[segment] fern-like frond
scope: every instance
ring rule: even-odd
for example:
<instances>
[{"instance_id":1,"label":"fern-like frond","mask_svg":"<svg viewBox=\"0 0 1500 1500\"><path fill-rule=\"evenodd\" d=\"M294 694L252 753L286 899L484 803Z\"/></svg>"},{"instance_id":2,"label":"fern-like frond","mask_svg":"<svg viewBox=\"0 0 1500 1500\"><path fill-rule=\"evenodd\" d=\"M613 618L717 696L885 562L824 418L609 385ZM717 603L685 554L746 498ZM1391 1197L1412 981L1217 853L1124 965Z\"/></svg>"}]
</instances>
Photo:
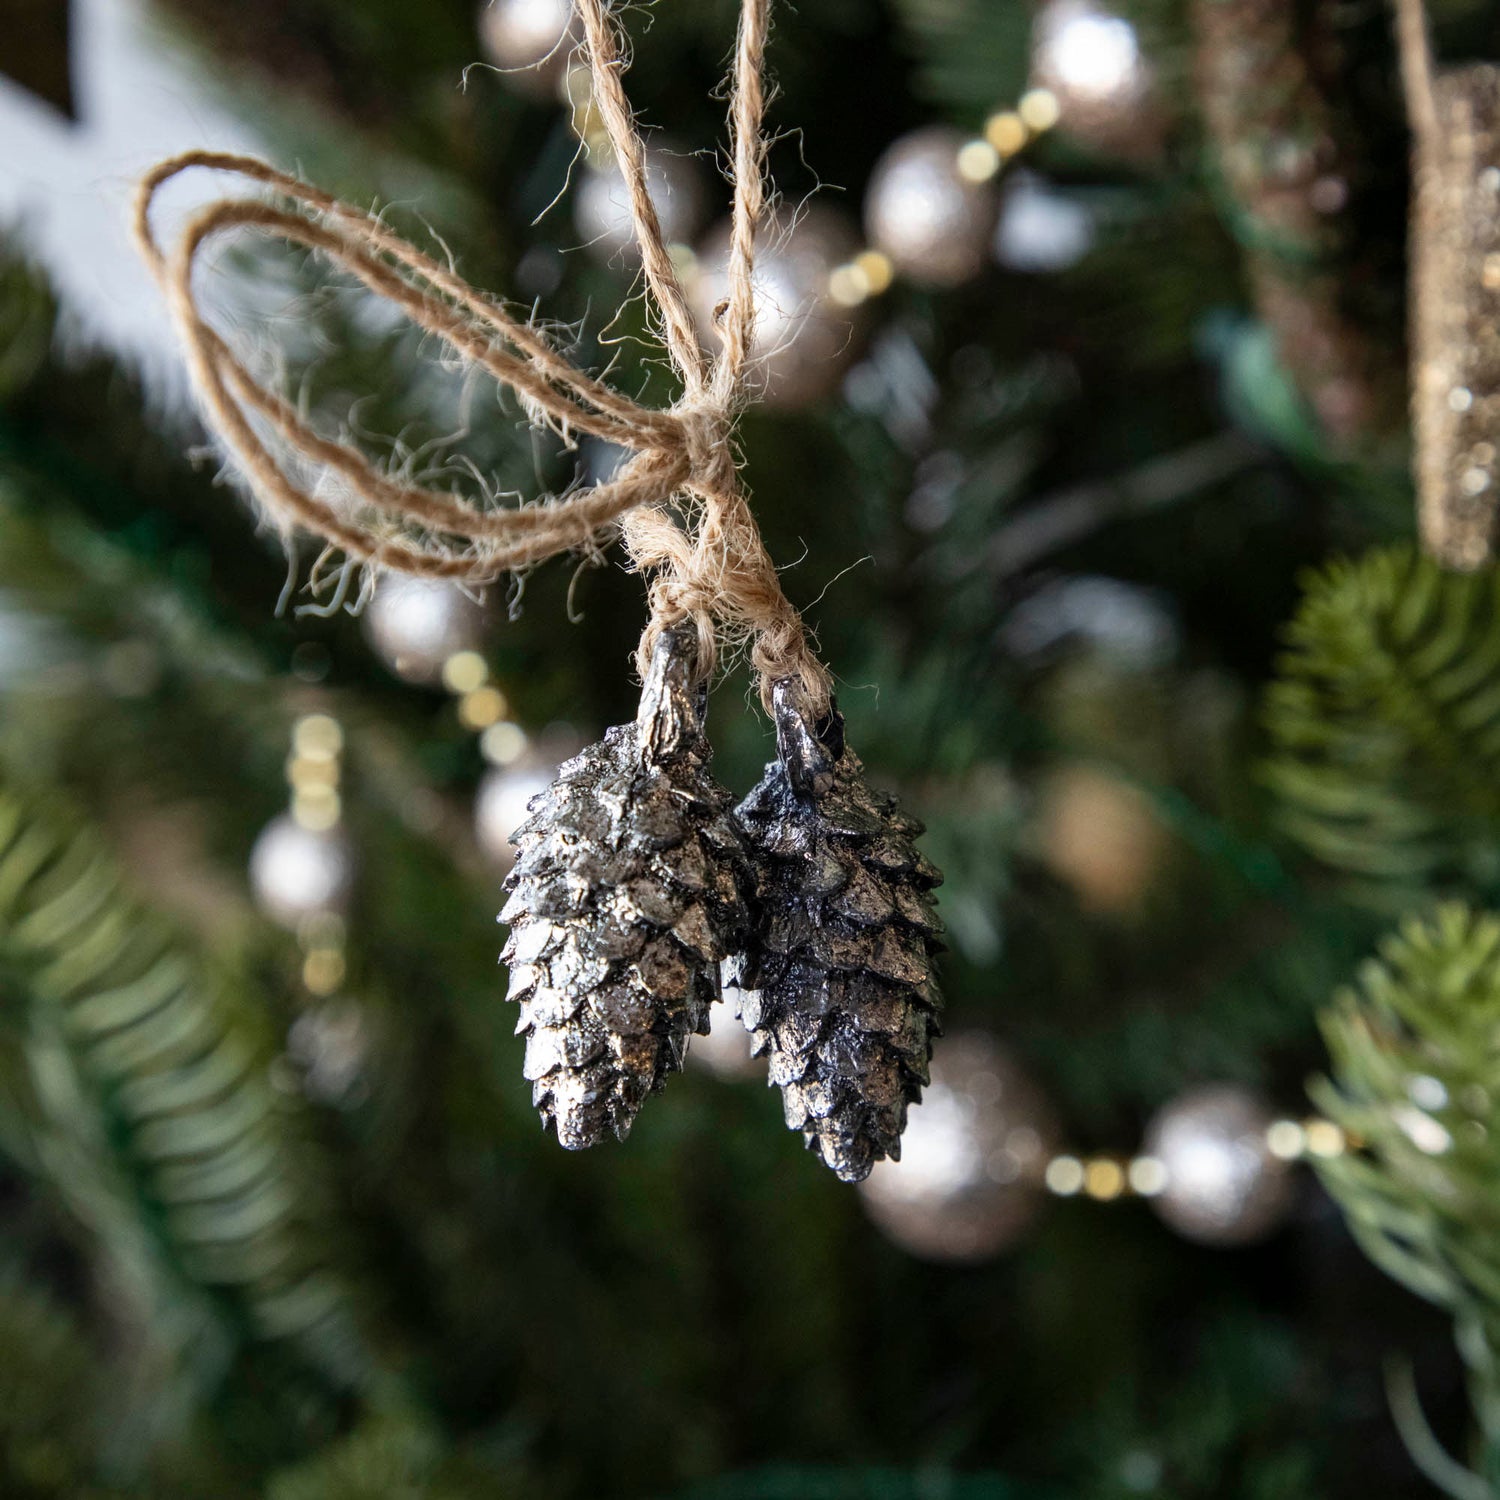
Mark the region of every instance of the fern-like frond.
<instances>
[{"instance_id":1,"label":"fern-like frond","mask_svg":"<svg viewBox=\"0 0 1500 1500\"><path fill-rule=\"evenodd\" d=\"M1448 573L1403 544L1330 564L1306 579L1304 600L1287 630L1288 647L1265 699L1265 721L1275 749L1263 773L1279 803L1283 829L1323 862L1361 877L1418 882L1491 862L1500 819L1500 573Z\"/></svg>"},{"instance_id":2,"label":"fern-like frond","mask_svg":"<svg viewBox=\"0 0 1500 1500\"><path fill-rule=\"evenodd\" d=\"M1323 1018L1334 1078L1314 1087L1319 1104L1351 1137L1356 1149L1318 1163L1319 1172L1346 1214L1351 1230L1375 1263L1411 1290L1453 1312L1472 1375L1476 1407L1489 1439L1500 1440L1500 1087L1500 917L1449 904L1428 920L1410 920L1387 942Z\"/></svg>"},{"instance_id":3,"label":"fern-like frond","mask_svg":"<svg viewBox=\"0 0 1500 1500\"><path fill-rule=\"evenodd\" d=\"M129 1284L142 1316L178 1324L165 1342L220 1364L238 1332L293 1341L339 1381L359 1379L361 1355L346 1285L326 1264L313 1229L321 1217L302 1139L269 1077L272 1048L255 1016L235 1001L232 988L184 949L170 928L131 899L111 858L95 839L41 799L0 787L0 963L27 1012L23 1033L34 1111L32 1156Z\"/></svg>"}]
</instances>

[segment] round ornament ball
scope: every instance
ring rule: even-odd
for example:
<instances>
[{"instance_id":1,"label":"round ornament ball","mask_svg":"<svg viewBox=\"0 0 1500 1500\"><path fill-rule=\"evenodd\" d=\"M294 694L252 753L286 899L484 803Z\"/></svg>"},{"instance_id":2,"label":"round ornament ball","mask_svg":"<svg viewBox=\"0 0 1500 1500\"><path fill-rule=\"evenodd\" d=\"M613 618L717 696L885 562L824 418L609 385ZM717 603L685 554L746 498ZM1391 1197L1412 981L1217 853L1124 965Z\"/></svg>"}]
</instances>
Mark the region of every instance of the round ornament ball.
<instances>
[{"instance_id":1,"label":"round ornament ball","mask_svg":"<svg viewBox=\"0 0 1500 1500\"><path fill-rule=\"evenodd\" d=\"M898 1160L882 1160L859 1187L868 1214L893 1242L911 1254L932 1261L969 1264L991 1258L1015 1242L1031 1223L1041 1200L1045 1165L1055 1150L1059 1132L1048 1099L998 1043L986 1033L975 1031L951 1035L938 1043L931 1062L931 1081L920 1103L911 1109Z\"/></svg>"},{"instance_id":2,"label":"round ornament ball","mask_svg":"<svg viewBox=\"0 0 1500 1500\"><path fill-rule=\"evenodd\" d=\"M1053 770L1044 784L1038 806L1035 834L1041 859L1059 879L1071 887L1084 909L1124 919L1138 913L1169 862L1172 851L1171 835L1143 793L1117 775L1082 764L1065 764Z\"/></svg>"},{"instance_id":3,"label":"round ornament ball","mask_svg":"<svg viewBox=\"0 0 1500 1500\"><path fill-rule=\"evenodd\" d=\"M1293 1184L1290 1164L1270 1152L1266 1135L1275 1118L1258 1096L1237 1085L1221 1084L1195 1088L1162 1108L1149 1125L1143 1154L1161 1163L1164 1187L1149 1201L1167 1225L1191 1240L1222 1246L1244 1245L1265 1237L1277 1226L1290 1206Z\"/></svg>"},{"instance_id":4,"label":"round ornament ball","mask_svg":"<svg viewBox=\"0 0 1500 1500\"><path fill-rule=\"evenodd\" d=\"M1155 72L1142 50L1137 32L1129 20L1090 0L1048 0L1037 13L1033 29L1030 82L1033 89L1045 90L1055 102L1058 127L1080 143L1106 153L1130 157L1150 156L1160 148L1165 120L1156 88Z\"/></svg>"},{"instance_id":5,"label":"round ornament ball","mask_svg":"<svg viewBox=\"0 0 1500 1500\"><path fill-rule=\"evenodd\" d=\"M575 226L588 249L602 260L638 261L639 254L625 182L612 155L604 166L590 167L580 179L574 208ZM690 242L702 226L705 197L698 164L691 158L654 145L646 148L647 188L665 239L670 243Z\"/></svg>"},{"instance_id":6,"label":"round ornament ball","mask_svg":"<svg viewBox=\"0 0 1500 1500\"><path fill-rule=\"evenodd\" d=\"M960 153L968 138L948 127L934 125L899 137L879 159L868 186L865 204L865 227L870 241L902 273L927 286L952 287L972 279L982 271L988 257L997 214L997 195L992 181L973 181L960 170Z\"/></svg>"},{"instance_id":7,"label":"round ornament ball","mask_svg":"<svg viewBox=\"0 0 1500 1500\"><path fill-rule=\"evenodd\" d=\"M554 95L579 39L579 28L572 0L488 0L479 13L480 44L489 62L509 76L509 81L520 91L537 98Z\"/></svg>"},{"instance_id":8,"label":"round ornament ball","mask_svg":"<svg viewBox=\"0 0 1500 1500\"><path fill-rule=\"evenodd\" d=\"M1008 270L1026 274L1054 273L1070 269L1087 255L1095 238L1094 216L1085 204L1032 174L1017 172L1012 175L1004 190L993 243L995 260Z\"/></svg>"},{"instance_id":9,"label":"round ornament ball","mask_svg":"<svg viewBox=\"0 0 1500 1500\"><path fill-rule=\"evenodd\" d=\"M859 251L859 239L845 215L827 206L813 205L790 220L781 217L758 235L753 273L755 314L753 348L765 404L784 409L802 407L830 393L855 353L860 320L853 309L839 304L830 293L831 273ZM713 229L698 250L696 270L690 282L690 298L699 333L707 346L718 346L718 320L729 293L728 272L730 229L727 220Z\"/></svg>"},{"instance_id":10,"label":"round ornament ball","mask_svg":"<svg viewBox=\"0 0 1500 1500\"><path fill-rule=\"evenodd\" d=\"M296 928L309 917L342 910L347 903L354 877L354 855L348 837L338 828L319 830L305 827L287 813L274 818L257 837L249 859L249 879L256 903L267 916L287 927Z\"/></svg>"},{"instance_id":11,"label":"round ornament ball","mask_svg":"<svg viewBox=\"0 0 1500 1500\"><path fill-rule=\"evenodd\" d=\"M485 640L486 616L484 608L452 581L393 574L382 576L365 609L363 619L366 640L389 669L408 683L433 686L441 681L444 663L457 652L480 649Z\"/></svg>"}]
</instances>

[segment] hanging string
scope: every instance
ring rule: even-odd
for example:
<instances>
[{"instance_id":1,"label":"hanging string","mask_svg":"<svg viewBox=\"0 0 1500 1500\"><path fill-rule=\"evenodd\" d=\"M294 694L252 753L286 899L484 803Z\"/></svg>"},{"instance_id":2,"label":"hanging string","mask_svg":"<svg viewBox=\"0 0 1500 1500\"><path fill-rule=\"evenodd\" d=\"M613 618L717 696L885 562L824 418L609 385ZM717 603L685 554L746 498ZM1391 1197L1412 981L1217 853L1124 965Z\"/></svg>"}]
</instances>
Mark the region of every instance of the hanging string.
<instances>
[{"instance_id":1,"label":"hanging string","mask_svg":"<svg viewBox=\"0 0 1500 1500\"><path fill-rule=\"evenodd\" d=\"M755 319L754 244L765 211L764 60L770 0L742 0L728 113L734 196L728 296L717 322L722 351L710 361L701 345L649 191L643 142L624 90L620 33L605 0L578 0L596 105L625 185L652 315L683 392L669 410L648 409L576 367L544 334L368 214L252 157L195 150L161 162L141 181L135 202L135 237L167 300L206 419L236 459L258 500L284 533L300 525L359 562L383 569L481 584L565 552L597 547L617 529L632 565L649 577L650 616L638 650L642 672L658 634L688 618L697 627L699 675L713 673L721 644L747 651L768 710L775 681L796 677L820 713L830 705L830 681L778 579L740 481L733 444L734 417L749 400ZM486 508L459 495L384 474L357 446L320 434L286 398L259 382L203 315L192 281L199 254L215 237L249 228L316 252L516 396L530 415L567 435L584 432L631 450L632 457L609 482L510 508ZM273 190L274 198L221 198L190 216L169 254L156 238L151 216L155 196L170 179L195 168L232 172ZM341 491L335 500L299 480L289 466L299 460Z\"/></svg>"},{"instance_id":2,"label":"hanging string","mask_svg":"<svg viewBox=\"0 0 1500 1500\"><path fill-rule=\"evenodd\" d=\"M1424 0L1395 0L1396 32L1401 80L1411 128L1418 141L1434 146L1438 141L1438 118L1434 88L1434 66Z\"/></svg>"}]
</instances>

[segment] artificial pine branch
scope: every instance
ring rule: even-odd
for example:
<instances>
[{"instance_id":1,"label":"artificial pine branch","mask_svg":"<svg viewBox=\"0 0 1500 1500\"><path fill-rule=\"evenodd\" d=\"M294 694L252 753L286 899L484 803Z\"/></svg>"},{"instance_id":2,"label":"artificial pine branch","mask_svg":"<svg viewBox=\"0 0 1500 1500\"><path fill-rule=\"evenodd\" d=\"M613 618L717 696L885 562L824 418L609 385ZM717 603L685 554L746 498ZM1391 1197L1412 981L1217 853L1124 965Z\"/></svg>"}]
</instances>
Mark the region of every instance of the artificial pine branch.
<instances>
[{"instance_id":1,"label":"artificial pine branch","mask_svg":"<svg viewBox=\"0 0 1500 1500\"><path fill-rule=\"evenodd\" d=\"M1359 560L1338 560L1306 578L1304 600L1285 634L1289 645L1265 699L1265 720L1274 748L1263 777L1277 795L1282 828L1320 860L1357 876L1414 883L1463 871L1480 873L1500 818L1500 576L1490 570L1468 575L1450 574L1404 545L1372 551Z\"/></svg>"},{"instance_id":2,"label":"artificial pine branch","mask_svg":"<svg viewBox=\"0 0 1500 1500\"><path fill-rule=\"evenodd\" d=\"M0 787L0 963L28 1007L24 1044L32 1083L34 1159L142 1296L141 1312L177 1327L169 1339L219 1367L240 1330L291 1341L341 1385L367 1377L369 1354L356 1330L349 1286L331 1268L319 1240L314 1177L303 1157L306 1149L268 1079L269 1052L260 1028L233 1000L227 984L205 972L165 925L130 901L111 859L92 837L39 798Z\"/></svg>"},{"instance_id":3,"label":"artificial pine branch","mask_svg":"<svg viewBox=\"0 0 1500 1500\"><path fill-rule=\"evenodd\" d=\"M1319 1172L1346 1214L1352 1232L1374 1262L1398 1281L1453 1314L1481 1432L1493 1453L1500 1444L1500 1096L1494 1086L1500 1067L1500 916L1452 904L1427 919L1409 919L1322 1018L1334 1075L1313 1090L1321 1108L1348 1133L1356 1149L1317 1162Z\"/></svg>"}]
</instances>

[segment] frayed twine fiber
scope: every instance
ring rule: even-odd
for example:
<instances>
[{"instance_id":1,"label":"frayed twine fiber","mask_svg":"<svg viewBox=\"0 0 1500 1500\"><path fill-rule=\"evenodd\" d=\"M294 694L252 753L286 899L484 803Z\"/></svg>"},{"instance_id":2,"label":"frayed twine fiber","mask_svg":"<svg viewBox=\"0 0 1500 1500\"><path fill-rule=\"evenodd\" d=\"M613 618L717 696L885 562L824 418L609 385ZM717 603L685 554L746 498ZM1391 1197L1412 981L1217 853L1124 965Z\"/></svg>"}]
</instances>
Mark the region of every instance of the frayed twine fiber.
<instances>
[{"instance_id":1,"label":"frayed twine fiber","mask_svg":"<svg viewBox=\"0 0 1500 1500\"><path fill-rule=\"evenodd\" d=\"M649 577L650 618L637 655L642 675L658 634L686 618L697 627L699 675L713 672L721 645L747 648L768 712L775 681L798 678L819 713L831 703L830 675L813 653L802 620L783 592L739 479L732 443L734 419L745 402L755 318L752 279L755 236L766 206L763 66L770 0L742 0L729 109L734 193L728 299L719 323L722 349L712 361L703 352L648 189L643 143L625 94L620 36L606 0L574 0L583 24L594 98L626 185L646 286L662 340L684 390L670 410L648 409L578 369L541 333L368 214L254 158L195 150L158 163L141 181L135 203L135 238L167 300L206 419L238 461L258 499L283 528L301 525L360 563L383 569L481 584L567 551L595 547L617 525L631 563ZM607 483L510 509L484 510L451 493L394 480L357 448L316 433L288 400L257 382L199 310L192 282L195 257L214 235L245 228L267 232L320 254L515 394L528 412L567 433L584 432L629 449L635 456ZM155 195L168 180L193 167L233 172L273 189L277 200L220 198L190 217L169 256L158 243L149 218ZM281 448L338 479L356 503L334 505L296 483L261 434L263 427Z\"/></svg>"}]
</instances>

